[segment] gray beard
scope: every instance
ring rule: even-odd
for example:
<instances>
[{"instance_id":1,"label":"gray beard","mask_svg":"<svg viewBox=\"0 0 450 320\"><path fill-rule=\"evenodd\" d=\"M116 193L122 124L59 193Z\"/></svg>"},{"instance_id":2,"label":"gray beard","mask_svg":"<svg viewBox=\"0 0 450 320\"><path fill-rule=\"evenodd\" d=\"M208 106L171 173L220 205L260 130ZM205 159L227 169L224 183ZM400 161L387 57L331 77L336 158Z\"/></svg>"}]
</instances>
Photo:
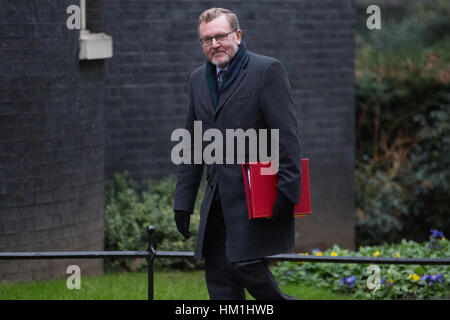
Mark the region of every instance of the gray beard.
<instances>
[{"instance_id":1,"label":"gray beard","mask_svg":"<svg viewBox=\"0 0 450 320\"><path fill-rule=\"evenodd\" d=\"M212 60L214 61L209 61L213 64L218 67L223 68L227 66L232 59L233 59L237 52L239 47L237 43L235 42L234 41L233 48L233 52L231 57L227 55L227 59L228 58L226 62L225 63L224 61L225 65L221 67L219 64L219 62Z\"/></svg>"}]
</instances>

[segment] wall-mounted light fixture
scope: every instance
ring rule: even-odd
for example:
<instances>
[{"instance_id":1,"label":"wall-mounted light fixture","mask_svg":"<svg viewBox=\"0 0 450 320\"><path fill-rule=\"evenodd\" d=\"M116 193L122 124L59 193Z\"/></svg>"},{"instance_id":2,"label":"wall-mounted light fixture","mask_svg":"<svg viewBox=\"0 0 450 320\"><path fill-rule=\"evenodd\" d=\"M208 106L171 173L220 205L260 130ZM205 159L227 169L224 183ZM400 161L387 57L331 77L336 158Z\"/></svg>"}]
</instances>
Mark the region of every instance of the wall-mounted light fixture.
<instances>
[{"instance_id":1,"label":"wall-mounted light fixture","mask_svg":"<svg viewBox=\"0 0 450 320\"><path fill-rule=\"evenodd\" d=\"M81 25L79 41L79 60L85 60L104 59L111 58L113 55L112 37L104 33L90 33L90 31L86 29L86 0L80 0L81 21Z\"/></svg>"}]
</instances>

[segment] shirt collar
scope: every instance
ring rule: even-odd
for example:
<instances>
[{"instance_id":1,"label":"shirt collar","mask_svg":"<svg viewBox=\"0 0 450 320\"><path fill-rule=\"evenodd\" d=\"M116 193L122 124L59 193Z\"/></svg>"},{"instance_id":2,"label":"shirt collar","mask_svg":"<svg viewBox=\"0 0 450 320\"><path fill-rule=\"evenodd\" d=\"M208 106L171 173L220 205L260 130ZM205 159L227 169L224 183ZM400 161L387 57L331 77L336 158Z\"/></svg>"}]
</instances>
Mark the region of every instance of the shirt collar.
<instances>
[{"instance_id":1,"label":"shirt collar","mask_svg":"<svg viewBox=\"0 0 450 320\"><path fill-rule=\"evenodd\" d=\"M221 69L220 67L216 66L216 75L218 75L218 73L222 70L227 71L228 67L228 64L225 68Z\"/></svg>"}]
</instances>

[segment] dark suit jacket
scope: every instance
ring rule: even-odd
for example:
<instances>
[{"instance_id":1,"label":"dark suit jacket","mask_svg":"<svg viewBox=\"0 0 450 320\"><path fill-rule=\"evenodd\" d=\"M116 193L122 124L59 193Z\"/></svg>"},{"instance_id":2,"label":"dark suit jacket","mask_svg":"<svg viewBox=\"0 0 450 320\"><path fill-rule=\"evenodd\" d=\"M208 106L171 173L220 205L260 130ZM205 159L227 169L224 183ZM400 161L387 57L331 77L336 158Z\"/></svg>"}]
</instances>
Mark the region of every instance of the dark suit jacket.
<instances>
[{"instance_id":1,"label":"dark suit jacket","mask_svg":"<svg viewBox=\"0 0 450 320\"><path fill-rule=\"evenodd\" d=\"M212 104L206 80L205 64L192 72L189 83L190 99L185 126L194 141L194 121L202 121L203 132L210 128L218 128L222 133L225 145L226 129L241 129L245 131L250 128L259 129L279 129L279 182L276 187L293 202L297 203L301 192L301 146L297 131L297 122L286 70L280 62L272 58L248 52L248 56L235 80L221 95L216 110ZM203 245L206 223L216 187L220 196L226 228L227 256L230 262L255 259L284 252L294 247L295 243L294 219L286 221L275 222L265 219L255 219L249 221L241 165L236 159L232 164L226 164L225 158L222 164L180 164L178 172L174 203L174 210L178 210L192 212L205 165L207 169L207 186L201 208L201 216L195 252L195 258L199 260L203 258ZM227 151L223 151L224 159Z\"/></svg>"}]
</instances>

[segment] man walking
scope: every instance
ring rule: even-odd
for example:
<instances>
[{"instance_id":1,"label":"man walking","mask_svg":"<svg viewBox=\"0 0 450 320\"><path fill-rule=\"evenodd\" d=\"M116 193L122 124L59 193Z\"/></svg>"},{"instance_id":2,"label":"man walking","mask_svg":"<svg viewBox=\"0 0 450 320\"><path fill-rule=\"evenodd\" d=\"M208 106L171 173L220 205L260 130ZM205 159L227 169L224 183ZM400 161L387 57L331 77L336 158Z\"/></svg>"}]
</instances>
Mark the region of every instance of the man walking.
<instances>
[{"instance_id":1,"label":"man walking","mask_svg":"<svg viewBox=\"0 0 450 320\"><path fill-rule=\"evenodd\" d=\"M201 121L204 130L212 128L219 130L225 137L227 129L279 129L278 188L278 194L273 209L273 219L249 219L248 214L241 165L233 158L206 165L207 177L207 186L201 209L201 214L194 258L205 261L205 274L210 299L245 299L245 288L256 299L295 299L281 292L263 257L284 252L295 246L293 209L300 196L301 188L301 147L287 73L283 65L275 59L249 52L245 45L236 15L226 9L214 8L205 11L199 16L198 29L200 40L206 63L192 72L189 83L190 96L185 128L194 136L194 121ZM178 172L174 203L175 221L178 229L185 238L189 238L189 223L205 164L195 164L192 160L190 164L181 164ZM245 156L249 154L246 147Z\"/></svg>"}]
</instances>

